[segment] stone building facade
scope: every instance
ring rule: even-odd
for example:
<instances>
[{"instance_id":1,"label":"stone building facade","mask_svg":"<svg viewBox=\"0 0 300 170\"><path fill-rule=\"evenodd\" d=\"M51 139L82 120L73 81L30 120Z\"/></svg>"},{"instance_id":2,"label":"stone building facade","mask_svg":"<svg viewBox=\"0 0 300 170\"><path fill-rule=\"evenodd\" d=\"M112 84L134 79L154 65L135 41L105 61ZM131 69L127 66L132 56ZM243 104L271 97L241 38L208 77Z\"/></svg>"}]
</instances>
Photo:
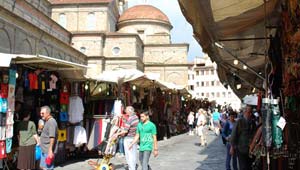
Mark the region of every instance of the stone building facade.
<instances>
[{"instance_id":1,"label":"stone building facade","mask_svg":"<svg viewBox=\"0 0 300 170\"><path fill-rule=\"evenodd\" d=\"M230 104L233 108L238 110L241 106L241 101L235 94L229 86L224 84L220 83L219 78L217 74L217 65L211 61L209 57L207 55L203 57L195 57L194 62L190 64L188 76L188 89L194 98L201 99L207 99L210 101L216 101L217 104L222 105L226 105Z\"/></svg>"},{"instance_id":2,"label":"stone building facade","mask_svg":"<svg viewBox=\"0 0 300 170\"><path fill-rule=\"evenodd\" d=\"M86 74L90 76L98 75L105 70L113 70L123 68L137 69L146 72L153 72L159 74L161 80L168 81L181 85L187 85L187 69L188 71L187 58L188 44L175 44L171 43L170 33L172 26L167 16L157 8L149 5L140 5L127 9L127 1L123 0L13 0L0 0L0 40L0 53L17 54L42 55L79 64L87 64L88 68Z\"/></svg>"},{"instance_id":3,"label":"stone building facade","mask_svg":"<svg viewBox=\"0 0 300 170\"><path fill-rule=\"evenodd\" d=\"M187 58L188 44L172 44L170 34L172 26L167 16L158 9L149 5L139 5L126 9L126 2L110 0L97 0L81 1L63 0L51 0L52 6L52 19L59 23L72 33L72 46L88 56L88 63L90 67L87 74L92 77L99 74L104 70L113 70L122 68L127 69L127 68L140 70L144 72L151 72L159 74L162 81L169 81L181 85L187 85Z\"/></svg>"}]
</instances>

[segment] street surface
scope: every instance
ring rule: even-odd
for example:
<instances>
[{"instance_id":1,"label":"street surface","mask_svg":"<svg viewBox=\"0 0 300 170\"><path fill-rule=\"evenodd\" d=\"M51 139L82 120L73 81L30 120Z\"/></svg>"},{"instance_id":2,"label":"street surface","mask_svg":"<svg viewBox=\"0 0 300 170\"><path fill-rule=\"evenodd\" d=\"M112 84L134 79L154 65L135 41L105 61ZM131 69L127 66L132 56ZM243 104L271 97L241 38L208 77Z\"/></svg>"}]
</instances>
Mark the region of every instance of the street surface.
<instances>
[{"instance_id":1,"label":"street surface","mask_svg":"<svg viewBox=\"0 0 300 170\"><path fill-rule=\"evenodd\" d=\"M159 155L157 158L151 157L150 159L150 163L152 170L220 170L225 169L226 147L222 144L221 137L213 134L212 131L208 131L207 139L209 144L205 147L199 146L200 137L196 136L189 136L186 134L176 136L164 141L159 141ZM61 170L89 170L93 169L87 162L92 159L83 160L76 162L68 162L64 165L60 165L54 169ZM111 159L111 162L115 165L117 170L124 170L125 158L115 158L117 157ZM140 170L140 167L137 169ZM93 159L95 161L97 159Z\"/></svg>"}]
</instances>

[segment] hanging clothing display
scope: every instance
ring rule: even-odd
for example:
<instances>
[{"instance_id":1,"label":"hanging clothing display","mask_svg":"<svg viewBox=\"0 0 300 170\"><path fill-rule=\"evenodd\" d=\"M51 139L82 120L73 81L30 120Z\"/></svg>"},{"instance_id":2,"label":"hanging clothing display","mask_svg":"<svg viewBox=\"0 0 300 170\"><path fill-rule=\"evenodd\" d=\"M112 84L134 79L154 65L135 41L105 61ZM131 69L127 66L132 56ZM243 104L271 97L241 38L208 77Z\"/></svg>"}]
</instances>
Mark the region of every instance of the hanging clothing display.
<instances>
[{"instance_id":1,"label":"hanging clothing display","mask_svg":"<svg viewBox=\"0 0 300 170\"><path fill-rule=\"evenodd\" d=\"M69 99L69 105L68 112L69 118L69 122L73 123L77 123L83 120L84 107L83 104L82 99L78 96L71 96Z\"/></svg>"},{"instance_id":2,"label":"hanging clothing display","mask_svg":"<svg viewBox=\"0 0 300 170\"><path fill-rule=\"evenodd\" d=\"M105 138L105 134L108 124L110 121L110 119L97 119L99 120L95 120L93 127L91 131L87 146L89 150L91 150L97 147Z\"/></svg>"},{"instance_id":3,"label":"hanging clothing display","mask_svg":"<svg viewBox=\"0 0 300 170\"><path fill-rule=\"evenodd\" d=\"M111 112L114 116L120 116L122 113L122 104L121 100L115 100L114 103L113 108Z\"/></svg>"},{"instance_id":4,"label":"hanging clothing display","mask_svg":"<svg viewBox=\"0 0 300 170\"><path fill-rule=\"evenodd\" d=\"M74 132L74 137L73 144L77 147L78 147L86 143L87 143L87 137L86 130L81 126L76 126Z\"/></svg>"}]
</instances>

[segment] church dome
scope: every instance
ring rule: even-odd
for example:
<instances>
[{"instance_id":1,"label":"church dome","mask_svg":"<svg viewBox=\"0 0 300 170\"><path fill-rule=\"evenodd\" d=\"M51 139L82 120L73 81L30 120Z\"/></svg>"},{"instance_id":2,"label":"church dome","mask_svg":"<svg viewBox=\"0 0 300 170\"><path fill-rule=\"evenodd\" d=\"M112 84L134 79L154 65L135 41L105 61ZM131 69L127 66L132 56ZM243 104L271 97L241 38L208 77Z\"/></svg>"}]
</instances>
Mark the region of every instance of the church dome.
<instances>
[{"instance_id":1,"label":"church dome","mask_svg":"<svg viewBox=\"0 0 300 170\"><path fill-rule=\"evenodd\" d=\"M136 5L138 6L134 6L128 9L121 15L119 19L119 23L128 21L137 20L152 20L164 22L170 25L171 25L169 20L168 18L162 11L155 7L150 5Z\"/></svg>"}]
</instances>

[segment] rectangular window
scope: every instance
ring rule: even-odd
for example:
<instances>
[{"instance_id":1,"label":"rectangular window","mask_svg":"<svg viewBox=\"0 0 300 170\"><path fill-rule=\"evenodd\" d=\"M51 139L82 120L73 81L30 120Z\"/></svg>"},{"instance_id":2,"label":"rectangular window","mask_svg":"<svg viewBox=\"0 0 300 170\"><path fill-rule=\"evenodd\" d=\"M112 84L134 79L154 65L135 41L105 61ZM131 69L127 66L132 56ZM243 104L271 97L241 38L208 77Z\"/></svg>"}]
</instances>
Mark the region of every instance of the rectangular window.
<instances>
[{"instance_id":1,"label":"rectangular window","mask_svg":"<svg viewBox=\"0 0 300 170\"><path fill-rule=\"evenodd\" d=\"M228 92L228 98L231 98L231 92Z\"/></svg>"},{"instance_id":2,"label":"rectangular window","mask_svg":"<svg viewBox=\"0 0 300 170\"><path fill-rule=\"evenodd\" d=\"M194 86L192 85L190 85L190 90L194 90Z\"/></svg>"},{"instance_id":3,"label":"rectangular window","mask_svg":"<svg viewBox=\"0 0 300 170\"><path fill-rule=\"evenodd\" d=\"M200 93L202 94L200 95L204 97L204 93Z\"/></svg>"},{"instance_id":4,"label":"rectangular window","mask_svg":"<svg viewBox=\"0 0 300 170\"><path fill-rule=\"evenodd\" d=\"M206 75L209 75L209 70L206 70Z\"/></svg>"},{"instance_id":5,"label":"rectangular window","mask_svg":"<svg viewBox=\"0 0 300 170\"><path fill-rule=\"evenodd\" d=\"M191 80L191 75L189 73L188 78L188 80Z\"/></svg>"},{"instance_id":6,"label":"rectangular window","mask_svg":"<svg viewBox=\"0 0 300 170\"><path fill-rule=\"evenodd\" d=\"M201 75L204 75L204 70L201 70Z\"/></svg>"},{"instance_id":7,"label":"rectangular window","mask_svg":"<svg viewBox=\"0 0 300 170\"><path fill-rule=\"evenodd\" d=\"M199 76L199 71L196 71L196 75Z\"/></svg>"},{"instance_id":8,"label":"rectangular window","mask_svg":"<svg viewBox=\"0 0 300 170\"><path fill-rule=\"evenodd\" d=\"M197 85L198 88L200 85L200 83L199 82L196 83Z\"/></svg>"},{"instance_id":9,"label":"rectangular window","mask_svg":"<svg viewBox=\"0 0 300 170\"><path fill-rule=\"evenodd\" d=\"M197 96L199 96L199 93L196 93Z\"/></svg>"},{"instance_id":10,"label":"rectangular window","mask_svg":"<svg viewBox=\"0 0 300 170\"><path fill-rule=\"evenodd\" d=\"M194 75L192 75L192 80L194 80Z\"/></svg>"},{"instance_id":11,"label":"rectangular window","mask_svg":"<svg viewBox=\"0 0 300 170\"><path fill-rule=\"evenodd\" d=\"M215 93L213 91L211 94L212 98L216 97L215 96Z\"/></svg>"},{"instance_id":12,"label":"rectangular window","mask_svg":"<svg viewBox=\"0 0 300 170\"><path fill-rule=\"evenodd\" d=\"M211 81L211 86L214 86L214 81Z\"/></svg>"},{"instance_id":13,"label":"rectangular window","mask_svg":"<svg viewBox=\"0 0 300 170\"><path fill-rule=\"evenodd\" d=\"M87 17L87 30L95 30L96 28L96 17L94 12L90 12Z\"/></svg>"},{"instance_id":14,"label":"rectangular window","mask_svg":"<svg viewBox=\"0 0 300 170\"><path fill-rule=\"evenodd\" d=\"M214 75L214 70L212 68L211 73L211 75Z\"/></svg>"},{"instance_id":15,"label":"rectangular window","mask_svg":"<svg viewBox=\"0 0 300 170\"><path fill-rule=\"evenodd\" d=\"M226 96L226 92L222 92L222 97L225 98Z\"/></svg>"},{"instance_id":16,"label":"rectangular window","mask_svg":"<svg viewBox=\"0 0 300 170\"><path fill-rule=\"evenodd\" d=\"M209 81L206 81L206 86L209 87Z\"/></svg>"},{"instance_id":17,"label":"rectangular window","mask_svg":"<svg viewBox=\"0 0 300 170\"><path fill-rule=\"evenodd\" d=\"M67 23L67 19L65 13L60 13L59 16L59 22L58 20L59 25L60 25L65 28L66 28Z\"/></svg>"},{"instance_id":18,"label":"rectangular window","mask_svg":"<svg viewBox=\"0 0 300 170\"><path fill-rule=\"evenodd\" d=\"M220 92L217 92L216 97L220 97Z\"/></svg>"},{"instance_id":19,"label":"rectangular window","mask_svg":"<svg viewBox=\"0 0 300 170\"><path fill-rule=\"evenodd\" d=\"M209 93L206 93L206 97L209 98Z\"/></svg>"},{"instance_id":20,"label":"rectangular window","mask_svg":"<svg viewBox=\"0 0 300 170\"><path fill-rule=\"evenodd\" d=\"M201 86L204 87L204 82L201 82Z\"/></svg>"},{"instance_id":21,"label":"rectangular window","mask_svg":"<svg viewBox=\"0 0 300 170\"><path fill-rule=\"evenodd\" d=\"M220 86L220 81L217 81L217 86Z\"/></svg>"}]
</instances>

